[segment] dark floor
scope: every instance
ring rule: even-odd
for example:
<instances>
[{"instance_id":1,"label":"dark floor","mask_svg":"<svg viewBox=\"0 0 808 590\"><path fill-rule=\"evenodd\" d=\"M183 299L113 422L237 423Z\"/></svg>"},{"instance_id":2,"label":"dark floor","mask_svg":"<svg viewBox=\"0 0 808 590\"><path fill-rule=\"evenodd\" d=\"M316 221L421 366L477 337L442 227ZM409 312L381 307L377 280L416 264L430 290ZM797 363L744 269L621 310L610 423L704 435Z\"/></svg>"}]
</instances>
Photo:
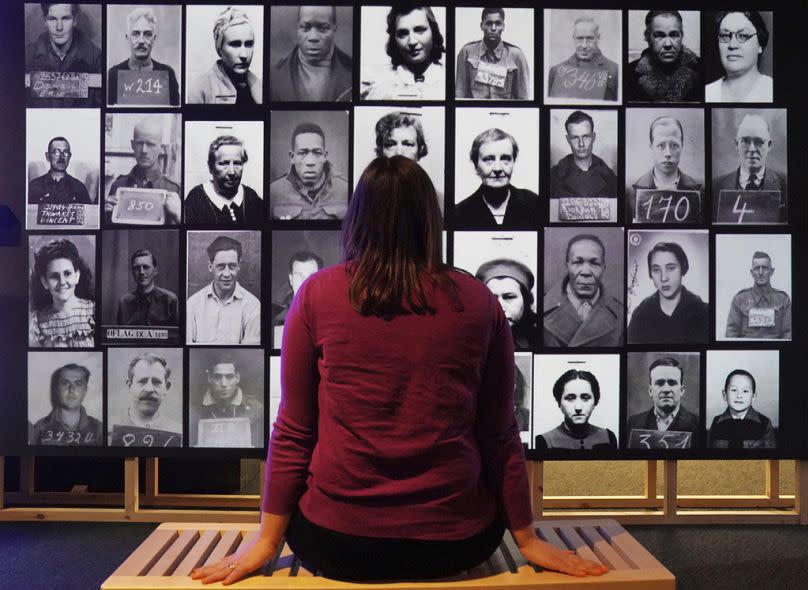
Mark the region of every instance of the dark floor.
<instances>
[{"instance_id":1,"label":"dark floor","mask_svg":"<svg viewBox=\"0 0 808 590\"><path fill-rule=\"evenodd\" d=\"M744 589L765 590L795 590L808 589L808 527L786 526L634 526L626 528L677 577L677 589L734 590ZM95 590L154 528L151 524L54 523L48 522L12 523L0 522L0 588L27 590Z\"/></svg>"}]
</instances>

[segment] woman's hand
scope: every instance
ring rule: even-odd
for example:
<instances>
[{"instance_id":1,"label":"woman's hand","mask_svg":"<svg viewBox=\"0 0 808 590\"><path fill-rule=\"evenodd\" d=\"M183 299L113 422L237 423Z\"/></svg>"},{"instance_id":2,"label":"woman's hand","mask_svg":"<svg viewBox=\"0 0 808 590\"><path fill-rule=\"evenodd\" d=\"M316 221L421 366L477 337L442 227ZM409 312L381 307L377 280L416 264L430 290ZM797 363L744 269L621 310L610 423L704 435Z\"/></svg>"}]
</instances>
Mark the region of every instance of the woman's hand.
<instances>
[{"instance_id":1,"label":"woman's hand","mask_svg":"<svg viewBox=\"0 0 808 590\"><path fill-rule=\"evenodd\" d=\"M533 536L523 545L519 546L520 551L527 560L544 568L575 576L600 575L608 572L608 568L603 565L581 557L568 550L562 550Z\"/></svg>"},{"instance_id":2,"label":"woman's hand","mask_svg":"<svg viewBox=\"0 0 808 590\"><path fill-rule=\"evenodd\" d=\"M260 536L253 541L235 553L228 556L213 565L195 569L191 573L191 578L201 580L203 584L222 581L223 585L229 585L239 580L263 566L275 555L277 547Z\"/></svg>"}]
</instances>

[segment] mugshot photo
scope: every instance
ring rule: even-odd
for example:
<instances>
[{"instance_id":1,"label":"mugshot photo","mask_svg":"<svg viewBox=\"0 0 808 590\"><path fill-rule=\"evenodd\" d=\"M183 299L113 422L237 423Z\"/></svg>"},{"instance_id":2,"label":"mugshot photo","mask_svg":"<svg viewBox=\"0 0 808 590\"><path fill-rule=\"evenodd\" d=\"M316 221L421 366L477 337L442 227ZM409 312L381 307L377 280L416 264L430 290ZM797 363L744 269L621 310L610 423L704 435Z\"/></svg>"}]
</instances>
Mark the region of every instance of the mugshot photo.
<instances>
[{"instance_id":1,"label":"mugshot photo","mask_svg":"<svg viewBox=\"0 0 808 590\"><path fill-rule=\"evenodd\" d=\"M629 230L627 252L627 340L629 344L667 343L684 344L703 344L709 341L709 239L707 230Z\"/></svg>"},{"instance_id":2,"label":"mugshot photo","mask_svg":"<svg viewBox=\"0 0 808 590\"><path fill-rule=\"evenodd\" d=\"M350 134L349 112L340 110L328 111L274 111L270 112L269 199L269 219L289 221L341 220L345 215L351 190L348 178L349 170L349 150L343 148L349 144Z\"/></svg>"},{"instance_id":3,"label":"mugshot photo","mask_svg":"<svg viewBox=\"0 0 808 590\"><path fill-rule=\"evenodd\" d=\"M217 231L187 231L186 344L219 345L261 345L261 339L261 232L256 230L230 230L225 233Z\"/></svg>"},{"instance_id":4,"label":"mugshot photo","mask_svg":"<svg viewBox=\"0 0 808 590\"><path fill-rule=\"evenodd\" d=\"M185 225L211 225L235 227L242 226L261 227L267 219L264 198L264 121L185 121L185 172L184 187L186 193L183 205Z\"/></svg>"},{"instance_id":5,"label":"mugshot photo","mask_svg":"<svg viewBox=\"0 0 808 590\"><path fill-rule=\"evenodd\" d=\"M183 350L179 348L109 348L107 354L107 413L108 445L115 447L137 447L160 448L181 447L183 439Z\"/></svg>"},{"instance_id":6,"label":"mugshot photo","mask_svg":"<svg viewBox=\"0 0 808 590\"><path fill-rule=\"evenodd\" d=\"M75 234L71 235L29 235L29 321L28 346L34 348L91 348L96 345L97 327L95 284L96 240L95 235Z\"/></svg>"},{"instance_id":7,"label":"mugshot photo","mask_svg":"<svg viewBox=\"0 0 808 590\"><path fill-rule=\"evenodd\" d=\"M541 451L554 450L604 451L617 450L620 434L619 421L620 399L620 355L536 355L534 359L534 409L533 416L534 448Z\"/></svg>"},{"instance_id":8,"label":"mugshot photo","mask_svg":"<svg viewBox=\"0 0 808 590\"><path fill-rule=\"evenodd\" d=\"M472 274L486 285L497 298L511 327L515 348L521 350L534 349L536 343L537 315L537 275L538 265L537 254L538 240L536 232L454 232L454 265Z\"/></svg>"},{"instance_id":9,"label":"mugshot photo","mask_svg":"<svg viewBox=\"0 0 808 590\"><path fill-rule=\"evenodd\" d=\"M775 350L708 350L707 355L706 410L707 448L732 449L776 449L779 423L780 388L779 369L779 352Z\"/></svg>"},{"instance_id":10,"label":"mugshot photo","mask_svg":"<svg viewBox=\"0 0 808 590\"><path fill-rule=\"evenodd\" d=\"M359 90L361 100L446 100L446 60L452 57L447 57L446 36L446 8L441 6L394 5L396 6L361 6L360 79Z\"/></svg>"},{"instance_id":11,"label":"mugshot photo","mask_svg":"<svg viewBox=\"0 0 808 590\"><path fill-rule=\"evenodd\" d=\"M535 51L534 10L530 8L474 7L456 7L455 12L455 46L457 50L455 76L455 97L459 99L492 100L533 100L535 66L534 57Z\"/></svg>"},{"instance_id":12,"label":"mugshot photo","mask_svg":"<svg viewBox=\"0 0 808 590\"><path fill-rule=\"evenodd\" d=\"M25 72L26 105L40 107L101 107L103 102L103 85L104 63L101 50L102 30L102 8L100 4L36 2L24 4Z\"/></svg>"},{"instance_id":13,"label":"mugshot photo","mask_svg":"<svg viewBox=\"0 0 808 590\"><path fill-rule=\"evenodd\" d=\"M631 449L682 449L699 448L701 439L700 405L703 394L701 383L701 355L697 352L628 352L627 357L627 377L625 447Z\"/></svg>"},{"instance_id":14,"label":"mugshot photo","mask_svg":"<svg viewBox=\"0 0 808 590\"><path fill-rule=\"evenodd\" d=\"M708 219L704 212L705 159L704 110L695 108L628 108L625 112L625 163L626 219L628 223L666 224L687 223L700 223Z\"/></svg>"},{"instance_id":15,"label":"mugshot photo","mask_svg":"<svg viewBox=\"0 0 808 590\"><path fill-rule=\"evenodd\" d=\"M260 349L191 349L189 353L188 375L189 391L189 443L191 447L264 448L264 351Z\"/></svg>"},{"instance_id":16,"label":"mugshot photo","mask_svg":"<svg viewBox=\"0 0 808 590\"><path fill-rule=\"evenodd\" d=\"M181 223L182 120L180 114L160 113L105 113L104 165L104 206L103 217L105 224L154 225L169 226Z\"/></svg>"},{"instance_id":17,"label":"mugshot photo","mask_svg":"<svg viewBox=\"0 0 808 590\"><path fill-rule=\"evenodd\" d=\"M544 239L543 316L543 342L546 347L617 347L623 344L623 319L625 312L623 297L623 229L612 227L554 227L545 229Z\"/></svg>"},{"instance_id":18,"label":"mugshot photo","mask_svg":"<svg viewBox=\"0 0 808 590\"><path fill-rule=\"evenodd\" d=\"M716 300L715 312L716 340L760 339L769 340L792 340L792 257L791 236L787 234L717 234L716 239L716 268L715 272Z\"/></svg>"},{"instance_id":19,"label":"mugshot photo","mask_svg":"<svg viewBox=\"0 0 808 590\"><path fill-rule=\"evenodd\" d=\"M342 6L305 5L301 6L270 6L269 60L269 95L271 101L314 102L348 102L352 101L353 81L353 6Z\"/></svg>"},{"instance_id":20,"label":"mugshot photo","mask_svg":"<svg viewBox=\"0 0 808 590\"><path fill-rule=\"evenodd\" d=\"M93 229L99 227L100 151L100 111L96 109L27 109L26 114L26 186L27 204L26 229Z\"/></svg>"},{"instance_id":21,"label":"mugshot photo","mask_svg":"<svg viewBox=\"0 0 808 590\"><path fill-rule=\"evenodd\" d=\"M546 104L615 104L622 102L622 12L615 10L544 9L544 98Z\"/></svg>"},{"instance_id":22,"label":"mugshot photo","mask_svg":"<svg viewBox=\"0 0 808 590\"><path fill-rule=\"evenodd\" d=\"M141 342L151 344L180 344L178 292L182 274L179 258L179 232L175 230L119 230L103 230L101 246L101 341L108 344Z\"/></svg>"},{"instance_id":23,"label":"mugshot photo","mask_svg":"<svg viewBox=\"0 0 808 590\"><path fill-rule=\"evenodd\" d=\"M723 224L784 224L788 222L787 116L787 109L712 109L712 188L713 222Z\"/></svg>"},{"instance_id":24,"label":"mugshot photo","mask_svg":"<svg viewBox=\"0 0 808 590\"><path fill-rule=\"evenodd\" d=\"M185 54L188 58L186 64L185 103L190 104L208 104L250 106L263 103L264 7L260 5L186 5Z\"/></svg>"},{"instance_id":25,"label":"mugshot photo","mask_svg":"<svg viewBox=\"0 0 808 590\"><path fill-rule=\"evenodd\" d=\"M533 402L533 355L529 352L516 352L514 358L515 363L514 372L514 409L521 440L524 444L531 445L531 428L532 422L531 413Z\"/></svg>"},{"instance_id":26,"label":"mugshot photo","mask_svg":"<svg viewBox=\"0 0 808 590\"><path fill-rule=\"evenodd\" d=\"M702 59L700 12L657 9L653 10L628 10L628 64L626 74L626 102L662 103L701 102L704 90L704 67Z\"/></svg>"},{"instance_id":27,"label":"mugshot photo","mask_svg":"<svg viewBox=\"0 0 808 590\"><path fill-rule=\"evenodd\" d=\"M107 50L106 55L107 105L132 107L181 106L180 94L182 37L182 7L178 5L111 4L107 6Z\"/></svg>"},{"instance_id":28,"label":"mugshot photo","mask_svg":"<svg viewBox=\"0 0 808 590\"><path fill-rule=\"evenodd\" d=\"M271 291L271 311L272 347L280 350L285 319L295 295L302 284L307 278L323 268L340 262L341 250L340 232L325 230L286 230L272 232L272 259L270 287Z\"/></svg>"},{"instance_id":29,"label":"mugshot photo","mask_svg":"<svg viewBox=\"0 0 808 590\"><path fill-rule=\"evenodd\" d=\"M280 361L280 356L268 356L269 368L269 396L268 419L268 431L265 440L269 441L278 415L281 398Z\"/></svg>"},{"instance_id":30,"label":"mugshot photo","mask_svg":"<svg viewBox=\"0 0 808 590\"><path fill-rule=\"evenodd\" d=\"M400 108L376 106L363 106L354 108L354 140L353 183L354 187L368 164L377 157L390 157L401 155L417 162L427 173L432 181L436 191L441 211L444 211L445 147L446 135L445 107L414 107Z\"/></svg>"},{"instance_id":31,"label":"mugshot photo","mask_svg":"<svg viewBox=\"0 0 808 590\"><path fill-rule=\"evenodd\" d=\"M616 174L618 167L618 134L617 111L604 109L575 110L571 109L552 109L550 113L550 222L618 222L618 182Z\"/></svg>"},{"instance_id":32,"label":"mugshot photo","mask_svg":"<svg viewBox=\"0 0 808 590\"><path fill-rule=\"evenodd\" d=\"M455 205L453 215L453 226L458 229L486 229L490 230L535 229L541 226L543 205L539 202L539 110L529 108L512 108L493 111L487 108L457 108L455 120L463 123L455 125Z\"/></svg>"},{"instance_id":33,"label":"mugshot photo","mask_svg":"<svg viewBox=\"0 0 808 590\"><path fill-rule=\"evenodd\" d=\"M774 43L773 16L772 11L741 10L705 11L705 60L706 74L705 101L709 103L722 102L772 103L774 99L773 62Z\"/></svg>"},{"instance_id":34,"label":"mugshot photo","mask_svg":"<svg viewBox=\"0 0 808 590\"><path fill-rule=\"evenodd\" d=\"M104 442L102 419L103 363L102 352L84 351L58 352L28 352L28 421L32 426L29 430L28 444L47 446L102 446Z\"/></svg>"}]
</instances>

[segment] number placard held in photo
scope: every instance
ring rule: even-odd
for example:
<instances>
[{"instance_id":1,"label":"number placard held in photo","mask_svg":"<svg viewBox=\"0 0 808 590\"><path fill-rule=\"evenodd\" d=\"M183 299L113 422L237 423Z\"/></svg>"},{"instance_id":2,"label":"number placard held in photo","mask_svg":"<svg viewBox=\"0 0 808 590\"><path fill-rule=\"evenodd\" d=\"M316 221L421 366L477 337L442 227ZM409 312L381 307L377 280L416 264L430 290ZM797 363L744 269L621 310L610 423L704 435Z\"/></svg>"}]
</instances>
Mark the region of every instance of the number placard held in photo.
<instances>
[{"instance_id":1,"label":"number placard held in photo","mask_svg":"<svg viewBox=\"0 0 808 590\"><path fill-rule=\"evenodd\" d=\"M161 105L166 106L170 105L168 71L119 70L117 77L117 96L119 105Z\"/></svg>"},{"instance_id":2,"label":"number placard held in photo","mask_svg":"<svg viewBox=\"0 0 808 590\"><path fill-rule=\"evenodd\" d=\"M165 221L164 210L164 204L166 200L166 191L158 189L148 189L119 187L116 192L117 202L113 209L112 218L113 223L132 223L142 225L163 225Z\"/></svg>"},{"instance_id":3,"label":"number placard held in photo","mask_svg":"<svg viewBox=\"0 0 808 590\"><path fill-rule=\"evenodd\" d=\"M631 429L628 447L639 449L690 449L693 432L681 431L668 431L635 429Z\"/></svg>"},{"instance_id":4,"label":"number placard held in photo","mask_svg":"<svg viewBox=\"0 0 808 590\"><path fill-rule=\"evenodd\" d=\"M721 190L719 194L717 215L715 223L720 224L773 224L778 223L782 201L781 191L775 190Z\"/></svg>"},{"instance_id":5,"label":"number placard held in photo","mask_svg":"<svg viewBox=\"0 0 808 590\"><path fill-rule=\"evenodd\" d=\"M665 224L688 223L696 223L700 221L701 198L699 191L687 190L672 190L636 189L636 209L634 213L634 220L638 223L658 223Z\"/></svg>"}]
</instances>

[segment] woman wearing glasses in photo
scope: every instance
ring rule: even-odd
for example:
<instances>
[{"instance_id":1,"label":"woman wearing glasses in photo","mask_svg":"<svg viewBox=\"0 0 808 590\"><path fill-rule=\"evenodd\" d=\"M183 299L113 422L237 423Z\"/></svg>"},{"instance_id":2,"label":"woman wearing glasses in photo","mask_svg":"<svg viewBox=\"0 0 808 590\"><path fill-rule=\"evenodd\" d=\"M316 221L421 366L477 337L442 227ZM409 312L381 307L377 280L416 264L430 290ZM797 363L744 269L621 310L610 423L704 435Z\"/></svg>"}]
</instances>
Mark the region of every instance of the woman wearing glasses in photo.
<instances>
[{"instance_id":1,"label":"woman wearing glasses in photo","mask_svg":"<svg viewBox=\"0 0 808 590\"><path fill-rule=\"evenodd\" d=\"M717 14L715 21L719 52L722 65L725 71L725 76L707 85L705 89L705 102L773 102L773 79L759 71L759 61L768 44L769 38L769 31L759 11L724 11Z\"/></svg>"}]
</instances>

